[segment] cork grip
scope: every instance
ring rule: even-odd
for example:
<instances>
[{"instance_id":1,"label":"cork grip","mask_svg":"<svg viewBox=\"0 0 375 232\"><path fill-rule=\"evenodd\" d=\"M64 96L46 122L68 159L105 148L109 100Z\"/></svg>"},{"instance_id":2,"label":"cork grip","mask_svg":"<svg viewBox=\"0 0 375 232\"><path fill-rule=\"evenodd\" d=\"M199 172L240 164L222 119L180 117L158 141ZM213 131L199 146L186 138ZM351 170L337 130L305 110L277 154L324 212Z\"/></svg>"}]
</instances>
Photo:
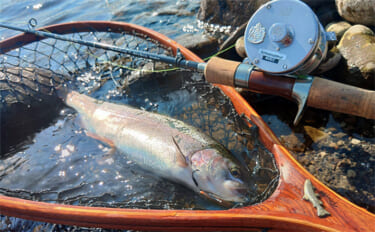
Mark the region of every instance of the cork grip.
<instances>
[{"instance_id":1,"label":"cork grip","mask_svg":"<svg viewBox=\"0 0 375 232\"><path fill-rule=\"evenodd\" d=\"M338 112L350 114L370 119L375 119L375 91L367 90L339 83L316 77L313 81L307 101L307 105L312 107Z\"/></svg>"},{"instance_id":2,"label":"cork grip","mask_svg":"<svg viewBox=\"0 0 375 232\"><path fill-rule=\"evenodd\" d=\"M214 57L209 60L207 64L204 72L205 76L207 82L211 83L227 85L232 86L234 86L234 78L236 70L240 62L231 61L216 57Z\"/></svg>"}]
</instances>

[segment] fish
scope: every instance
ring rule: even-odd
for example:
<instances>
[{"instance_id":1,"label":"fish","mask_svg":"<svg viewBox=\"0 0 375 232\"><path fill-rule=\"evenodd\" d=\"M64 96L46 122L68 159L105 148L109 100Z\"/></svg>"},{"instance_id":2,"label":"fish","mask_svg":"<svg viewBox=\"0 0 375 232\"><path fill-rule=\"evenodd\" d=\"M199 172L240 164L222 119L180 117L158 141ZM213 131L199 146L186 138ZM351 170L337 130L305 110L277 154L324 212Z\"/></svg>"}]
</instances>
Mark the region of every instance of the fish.
<instances>
[{"instance_id":1,"label":"fish","mask_svg":"<svg viewBox=\"0 0 375 232\"><path fill-rule=\"evenodd\" d=\"M99 100L77 92L70 90L68 91L59 91L66 105L77 111L87 135L105 142L144 169L152 172L161 177L183 185L204 196L219 203L245 203L249 201L249 181L250 171L222 145L196 128L178 120L165 115L138 109L122 104L117 104Z\"/></svg>"},{"instance_id":2,"label":"fish","mask_svg":"<svg viewBox=\"0 0 375 232\"><path fill-rule=\"evenodd\" d=\"M322 205L323 204L317 197L318 195L314 192L312 183L311 182L309 179L307 179L304 184L304 194L303 199L309 201L310 201L317 210L317 214L319 217L323 217L328 216L331 214L323 208Z\"/></svg>"}]
</instances>

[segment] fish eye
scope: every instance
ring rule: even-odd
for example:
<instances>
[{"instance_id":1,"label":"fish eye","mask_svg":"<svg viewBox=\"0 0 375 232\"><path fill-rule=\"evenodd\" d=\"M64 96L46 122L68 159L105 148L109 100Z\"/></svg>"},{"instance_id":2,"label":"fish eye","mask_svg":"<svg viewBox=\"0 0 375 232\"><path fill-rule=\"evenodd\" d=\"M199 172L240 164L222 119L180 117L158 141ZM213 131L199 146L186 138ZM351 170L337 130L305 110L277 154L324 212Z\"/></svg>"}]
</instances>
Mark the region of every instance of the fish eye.
<instances>
[{"instance_id":1,"label":"fish eye","mask_svg":"<svg viewBox=\"0 0 375 232\"><path fill-rule=\"evenodd\" d=\"M240 172L239 168L235 167L231 167L233 168L230 168L230 172L233 177L238 178L240 177Z\"/></svg>"}]
</instances>

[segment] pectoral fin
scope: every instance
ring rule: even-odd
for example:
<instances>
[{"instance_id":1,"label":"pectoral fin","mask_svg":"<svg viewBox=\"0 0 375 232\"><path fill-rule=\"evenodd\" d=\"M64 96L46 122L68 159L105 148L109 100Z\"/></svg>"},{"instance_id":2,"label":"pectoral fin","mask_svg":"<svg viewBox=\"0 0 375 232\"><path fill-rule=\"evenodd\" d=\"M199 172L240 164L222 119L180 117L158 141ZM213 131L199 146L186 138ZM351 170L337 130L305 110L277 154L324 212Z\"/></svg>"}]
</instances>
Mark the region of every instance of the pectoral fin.
<instances>
[{"instance_id":1,"label":"pectoral fin","mask_svg":"<svg viewBox=\"0 0 375 232\"><path fill-rule=\"evenodd\" d=\"M86 131L86 135L95 139L103 142L107 144L112 148L115 148L115 146L112 140L108 139L109 138L102 137L98 135L88 131Z\"/></svg>"},{"instance_id":2,"label":"pectoral fin","mask_svg":"<svg viewBox=\"0 0 375 232\"><path fill-rule=\"evenodd\" d=\"M187 167L188 165L187 159L186 157L181 150L180 147L177 142L175 138L172 135L172 139L177 148L176 160L178 165L182 167Z\"/></svg>"}]
</instances>

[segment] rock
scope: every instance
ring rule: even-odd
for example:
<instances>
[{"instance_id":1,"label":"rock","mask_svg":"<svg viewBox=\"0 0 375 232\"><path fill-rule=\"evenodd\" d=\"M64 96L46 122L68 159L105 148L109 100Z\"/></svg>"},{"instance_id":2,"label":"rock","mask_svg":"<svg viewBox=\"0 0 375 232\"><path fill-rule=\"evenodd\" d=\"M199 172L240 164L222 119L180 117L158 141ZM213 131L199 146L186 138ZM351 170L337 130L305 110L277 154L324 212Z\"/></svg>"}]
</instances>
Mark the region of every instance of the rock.
<instances>
[{"instance_id":1,"label":"rock","mask_svg":"<svg viewBox=\"0 0 375 232\"><path fill-rule=\"evenodd\" d=\"M243 58L247 57L247 55L244 45L244 36L242 36L236 41L235 46L235 48L238 55Z\"/></svg>"},{"instance_id":2,"label":"rock","mask_svg":"<svg viewBox=\"0 0 375 232\"><path fill-rule=\"evenodd\" d=\"M235 27L237 27L247 22L258 8L270 0L240 0L236 1L232 0L202 0L198 14L198 19L206 23L212 24L225 25L229 25ZM335 15L336 15L335 3L334 0L302 0L315 11L318 17L323 23L331 21L332 19L336 19Z\"/></svg>"},{"instance_id":3,"label":"rock","mask_svg":"<svg viewBox=\"0 0 375 232\"><path fill-rule=\"evenodd\" d=\"M351 27L351 26L352 25L345 21L341 21L339 22L331 23L326 26L326 31L329 32L335 32L337 39L337 41L341 41L340 40L345 32Z\"/></svg>"},{"instance_id":4,"label":"rock","mask_svg":"<svg viewBox=\"0 0 375 232\"><path fill-rule=\"evenodd\" d=\"M350 178L355 178L356 176L356 172L354 170L350 169L347 171L347 177Z\"/></svg>"},{"instance_id":5,"label":"rock","mask_svg":"<svg viewBox=\"0 0 375 232\"><path fill-rule=\"evenodd\" d=\"M322 158L323 158L328 155L327 152L323 151L321 152L319 152L319 156Z\"/></svg>"},{"instance_id":6,"label":"rock","mask_svg":"<svg viewBox=\"0 0 375 232\"><path fill-rule=\"evenodd\" d=\"M323 139L327 137L328 135L328 134L320 130L310 126L304 126L305 131L315 143L318 142Z\"/></svg>"},{"instance_id":7,"label":"rock","mask_svg":"<svg viewBox=\"0 0 375 232\"><path fill-rule=\"evenodd\" d=\"M340 62L342 58L341 54L339 52L336 47L335 47L328 51L326 56L318 67L317 70L314 71L315 73L320 74L328 71L336 67Z\"/></svg>"},{"instance_id":8,"label":"rock","mask_svg":"<svg viewBox=\"0 0 375 232\"><path fill-rule=\"evenodd\" d=\"M354 25L347 30L344 34L337 47L343 58L348 68L346 73L341 70L335 75L341 77L343 82L361 87L369 89L373 89L375 82L375 36L373 31L369 28L365 26L361 25ZM343 69L345 68L342 65L338 68Z\"/></svg>"},{"instance_id":9,"label":"rock","mask_svg":"<svg viewBox=\"0 0 375 232\"><path fill-rule=\"evenodd\" d=\"M309 5L317 16L322 25L324 26L331 22L341 20L341 18L337 11L336 7L335 2L334 0L316 0L318 1L312 0L302 0Z\"/></svg>"},{"instance_id":10,"label":"rock","mask_svg":"<svg viewBox=\"0 0 375 232\"><path fill-rule=\"evenodd\" d=\"M246 22L239 27L220 45L220 50L218 51L228 50L224 53L220 54L220 57L225 59L241 61L243 60L243 57L238 53L237 49L242 49L245 53L244 48L244 44L237 44L237 40L244 35L247 24ZM236 48L234 49L228 49L235 44ZM243 48L239 48L241 45Z\"/></svg>"},{"instance_id":11,"label":"rock","mask_svg":"<svg viewBox=\"0 0 375 232\"><path fill-rule=\"evenodd\" d=\"M357 139L353 138L350 142L352 142L350 143L356 145L360 144L361 141Z\"/></svg>"},{"instance_id":12,"label":"rock","mask_svg":"<svg viewBox=\"0 0 375 232\"><path fill-rule=\"evenodd\" d=\"M348 180L347 176L341 176L340 178L339 176L339 181L336 186L336 188L347 189L351 186L351 185Z\"/></svg>"},{"instance_id":13,"label":"rock","mask_svg":"<svg viewBox=\"0 0 375 232\"><path fill-rule=\"evenodd\" d=\"M338 145L335 143L334 142L330 142L328 146L335 149L338 149Z\"/></svg>"},{"instance_id":14,"label":"rock","mask_svg":"<svg viewBox=\"0 0 375 232\"><path fill-rule=\"evenodd\" d=\"M304 2L310 7L313 8L320 8L323 4L325 8L326 6L326 5L330 4L334 2L334 0L301 0Z\"/></svg>"},{"instance_id":15,"label":"rock","mask_svg":"<svg viewBox=\"0 0 375 232\"><path fill-rule=\"evenodd\" d=\"M193 52L199 56L203 58L207 57L211 55L217 51L218 41L218 40L208 35L202 34L185 34L178 37L174 39L179 43Z\"/></svg>"},{"instance_id":16,"label":"rock","mask_svg":"<svg viewBox=\"0 0 375 232\"><path fill-rule=\"evenodd\" d=\"M340 15L341 16L348 21L355 23L373 26L375 26L375 0L336 0L336 4L338 11Z\"/></svg>"},{"instance_id":17,"label":"rock","mask_svg":"<svg viewBox=\"0 0 375 232\"><path fill-rule=\"evenodd\" d=\"M237 27L244 23L247 23L250 18L253 14L260 6L269 0L256 0L246 1L242 0L238 1L228 0L202 0L198 14L198 19L205 22L211 24L228 25L232 26Z\"/></svg>"},{"instance_id":18,"label":"rock","mask_svg":"<svg viewBox=\"0 0 375 232\"><path fill-rule=\"evenodd\" d=\"M287 149L297 152L302 152L304 151L306 147L304 143L303 144L303 139L301 135L299 134L291 133L290 135L284 136L285 135L280 136L280 140Z\"/></svg>"}]
</instances>

